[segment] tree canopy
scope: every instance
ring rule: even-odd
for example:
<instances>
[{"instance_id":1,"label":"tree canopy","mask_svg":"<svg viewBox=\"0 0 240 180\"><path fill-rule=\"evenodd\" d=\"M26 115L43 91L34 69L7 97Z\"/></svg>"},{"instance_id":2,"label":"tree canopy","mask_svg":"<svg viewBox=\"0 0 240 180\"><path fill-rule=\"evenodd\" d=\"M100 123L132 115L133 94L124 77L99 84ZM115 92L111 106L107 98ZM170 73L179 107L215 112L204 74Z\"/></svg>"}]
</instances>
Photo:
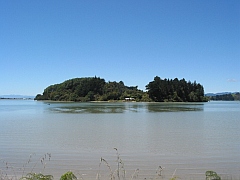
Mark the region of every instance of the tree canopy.
<instances>
[{"instance_id":1,"label":"tree canopy","mask_svg":"<svg viewBox=\"0 0 240 180\"><path fill-rule=\"evenodd\" d=\"M156 76L153 81L146 85L147 92L138 89L138 86L126 86L123 81L117 82L116 81L110 82L112 81L107 82L103 79L95 76L95 77L76 78L67 80L59 84L51 85L46 88L42 94L38 94L35 98L35 100L43 100L66 101L98 101L121 100L126 100L145 101L149 102L150 101L163 102L161 101L192 102L199 102L206 101L204 94L203 86L198 83L185 82L185 79L179 80L176 78L173 80L166 79L162 80L160 77Z\"/></svg>"},{"instance_id":2,"label":"tree canopy","mask_svg":"<svg viewBox=\"0 0 240 180\"><path fill-rule=\"evenodd\" d=\"M160 77L156 76L153 81L149 82L149 84L145 86L147 90L150 98L154 101L159 102L167 101L176 102L200 102L207 101L207 99L204 95L204 90L203 86L195 81L193 83L189 81L188 82L184 79L178 80L176 77L174 80L170 79L161 79Z\"/></svg>"},{"instance_id":3,"label":"tree canopy","mask_svg":"<svg viewBox=\"0 0 240 180\"><path fill-rule=\"evenodd\" d=\"M115 81L111 82L105 82L105 80L99 77L88 77L86 78L76 78L65 81L63 83L52 85L48 87L44 90L43 94L38 94L35 98L35 100L43 100L66 101L98 101L121 100L125 100L125 98L129 98L133 99L137 101L150 101L147 94L140 90L138 90L137 86L125 86L122 81L118 82Z\"/></svg>"}]
</instances>

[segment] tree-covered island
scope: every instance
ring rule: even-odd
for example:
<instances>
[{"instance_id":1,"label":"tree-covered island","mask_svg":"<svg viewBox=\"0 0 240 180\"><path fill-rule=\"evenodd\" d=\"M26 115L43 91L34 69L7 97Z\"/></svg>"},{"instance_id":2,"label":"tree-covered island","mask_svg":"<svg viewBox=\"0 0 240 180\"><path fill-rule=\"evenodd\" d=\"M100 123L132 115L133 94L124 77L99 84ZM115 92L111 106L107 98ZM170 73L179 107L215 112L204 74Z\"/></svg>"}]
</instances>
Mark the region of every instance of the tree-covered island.
<instances>
[{"instance_id":1,"label":"tree-covered island","mask_svg":"<svg viewBox=\"0 0 240 180\"><path fill-rule=\"evenodd\" d=\"M42 100L65 101L78 101L82 102L93 101L109 101L113 100L120 101L131 101L152 102L150 101L159 102L200 102L207 101L207 97L204 97L204 89L202 85L196 82L192 83L190 81L186 82L185 79L178 80L176 77L174 80L170 79L161 79L160 77L156 76L153 81L148 83L146 86L146 92L138 89L138 86L128 86L124 85L123 81L117 82L116 81L110 82L106 82L105 79L96 76L94 77L75 78L73 79L67 80L59 84L51 85L45 89L42 95L38 94L35 98L35 100Z\"/></svg>"}]
</instances>

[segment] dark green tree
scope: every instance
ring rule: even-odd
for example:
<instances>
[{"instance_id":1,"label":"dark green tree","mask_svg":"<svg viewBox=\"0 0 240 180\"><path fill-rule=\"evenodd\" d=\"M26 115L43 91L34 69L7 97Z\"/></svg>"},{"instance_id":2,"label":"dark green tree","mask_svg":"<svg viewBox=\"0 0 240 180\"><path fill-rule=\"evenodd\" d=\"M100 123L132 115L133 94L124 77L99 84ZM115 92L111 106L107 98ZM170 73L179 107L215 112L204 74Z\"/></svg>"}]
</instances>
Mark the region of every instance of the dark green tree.
<instances>
[{"instance_id":1,"label":"dark green tree","mask_svg":"<svg viewBox=\"0 0 240 180\"><path fill-rule=\"evenodd\" d=\"M148 92L150 98L154 101L159 102L168 101L187 102L185 101L192 102L200 102L208 100L204 97L204 90L202 85L195 82L194 80L194 83L188 82L187 83L185 79L178 80L180 79L176 78L174 80L164 79L159 78L161 77L156 76L153 81L146 85L146 88Z\"/></svg>"}]
</instances>

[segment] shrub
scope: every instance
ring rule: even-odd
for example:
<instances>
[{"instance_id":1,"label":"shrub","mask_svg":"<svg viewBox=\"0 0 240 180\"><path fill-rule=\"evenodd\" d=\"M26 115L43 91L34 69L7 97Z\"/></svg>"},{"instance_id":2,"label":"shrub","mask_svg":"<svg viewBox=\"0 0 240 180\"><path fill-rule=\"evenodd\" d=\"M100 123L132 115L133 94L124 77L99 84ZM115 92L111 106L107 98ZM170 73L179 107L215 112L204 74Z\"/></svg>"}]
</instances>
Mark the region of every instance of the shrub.
<instances>
[{"instance_id":1,"label":"shrub","mask_svg":"<svg viewBox=\"0 0 240 180\"><path fill-rule=\"evenodd\" d=\"M66 173L61 176L60 180L77 180L77 177L70 171Z\"/></svg>"},{"instance_id":2,"label":"shrub","mask_svg":"<svg viewBox=\"0 0 240 180\"><path fill-rule=\"evenodd\" d=\"M205 176L206 174L206 180L221 180L220 176L218 176L216 172L212 171L206 171Z\"/></svg>"},{"instance_id":3,"label":"shrub","mask_svg":"<svg viewBox=\"0 0 240 180\"><path fill-rule=\"evenodd\" d=\"M28 173L27 175L19 179L22 180L53 180L53 176L51 175L44 175L40 173L39 174L35 173Z\"/></svg>"}]
</instances>

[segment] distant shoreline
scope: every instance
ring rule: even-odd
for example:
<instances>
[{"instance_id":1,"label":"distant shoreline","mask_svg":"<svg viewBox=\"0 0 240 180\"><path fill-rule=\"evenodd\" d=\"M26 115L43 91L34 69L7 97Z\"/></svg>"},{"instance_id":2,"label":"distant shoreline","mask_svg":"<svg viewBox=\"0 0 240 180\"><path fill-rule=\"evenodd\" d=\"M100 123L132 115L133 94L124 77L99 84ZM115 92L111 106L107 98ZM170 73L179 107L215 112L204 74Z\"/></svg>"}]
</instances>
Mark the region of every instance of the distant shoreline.
<instances>
[{"instance_id":1,"label":"distant shoreline","mask_svg":"<svg viewBox=\"0 0 240 180\"><path fill-rule=\"evenodd\" d=\"M34 98L8 98L0 97L0 100L34 100Z\"/></svg>"}]
</instances>

